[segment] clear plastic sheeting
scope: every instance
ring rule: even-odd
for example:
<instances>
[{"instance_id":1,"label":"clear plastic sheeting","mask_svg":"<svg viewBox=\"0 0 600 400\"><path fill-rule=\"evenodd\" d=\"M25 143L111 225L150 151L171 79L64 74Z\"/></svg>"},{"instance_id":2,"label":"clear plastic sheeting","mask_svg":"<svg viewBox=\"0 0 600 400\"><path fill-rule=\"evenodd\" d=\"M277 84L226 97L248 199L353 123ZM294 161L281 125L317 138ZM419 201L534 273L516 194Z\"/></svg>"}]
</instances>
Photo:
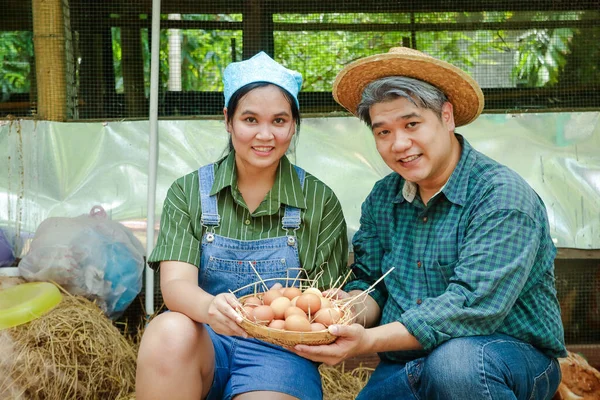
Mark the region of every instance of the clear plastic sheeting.
<instances>
[{"instance_id":1,"label":"clear plastic sheeting","mask_svg":"<svg viewBox=\"0 0 600 400\"><path fill-rule=\"evenodd\" d=\"M49 217L73 217L86 212L95 204L101 205L112 220L120 221L133 230L136 236L145 244L147 209L148 121L73 123L39 122L28 120L0 121L0 227L18 255L26 253L28 240L43 220ZM476 149L507 165L524 177L543 199L547 207L552 235L558 247L586 249L600 249L600 112L582 112L578 113L511 114L486 114L470 125L458 129ZM349 240L358 228L361 204L376 181L390 172L379 156L368 128L352 116L305 118L291 160L320 178L336 192L343 206L349 229ZM159 158L155 215L158 222L167 189L174 180L208 162L216 160L224 153L228 139L221 120L159 120Z\"/></svg>"}]
</instances>

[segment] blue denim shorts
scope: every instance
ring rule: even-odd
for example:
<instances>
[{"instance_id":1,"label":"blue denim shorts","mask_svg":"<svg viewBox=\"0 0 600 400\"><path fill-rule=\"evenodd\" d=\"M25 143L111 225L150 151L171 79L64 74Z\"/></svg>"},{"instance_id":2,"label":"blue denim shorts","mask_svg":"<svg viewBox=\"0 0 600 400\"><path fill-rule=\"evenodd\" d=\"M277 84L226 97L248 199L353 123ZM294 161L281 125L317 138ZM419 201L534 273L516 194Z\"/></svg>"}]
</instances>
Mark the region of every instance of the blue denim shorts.
<instances>
[{"instance_id":1,"label":"blue denim shorts","mask_svg":"<svg viewBox=\"0 0 600 400\"><path fill-rule=\"evenodd\" d=\"M213 383L206 400L229 400L239 394L254 391L270 391L281 392L303 400L322 400L321 378L318 369L318 364L294 354L281 347L254 339L246 339L220 335L214 332L209 326L205 325L210 335L215 351L215 367Z\"/></svg>"}]
</instances>

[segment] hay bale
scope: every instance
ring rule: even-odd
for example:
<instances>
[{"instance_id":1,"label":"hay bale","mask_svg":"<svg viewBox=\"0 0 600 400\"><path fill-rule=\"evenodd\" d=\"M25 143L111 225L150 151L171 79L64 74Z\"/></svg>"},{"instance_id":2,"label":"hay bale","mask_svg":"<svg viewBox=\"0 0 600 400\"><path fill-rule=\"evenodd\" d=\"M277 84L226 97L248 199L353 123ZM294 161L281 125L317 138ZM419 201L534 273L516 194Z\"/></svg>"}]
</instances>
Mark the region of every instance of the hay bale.
<instances>
[{"instance_id":1,"label":"hay bale","mask_svg":"<svg viewBox=\"0 0 600 400\"><path fill-rule=\"evenodd\" d=\"M113 324L95 304L83 298L65 294L60 304L47 314L27 324L0 331L0 399L29 399L33 400L52 399L115 399L124 398L135 389L136 350L131 341L124 337Z\"/></svg>"},{"instance_id":2,"label":"hay bale","mask_svg":"<svg viewBox=\"0 0 600 400\"><path fill-rule=\"evenodd\" d=\"M345 370L345 363L335 366L328 366L324 364L319 366L319 371L321 375L323 388L323 400L354 400L360 391L366 384L370 376L374 369L368 367L360 366L348 371Z\"/></svg>"}]
</instances>

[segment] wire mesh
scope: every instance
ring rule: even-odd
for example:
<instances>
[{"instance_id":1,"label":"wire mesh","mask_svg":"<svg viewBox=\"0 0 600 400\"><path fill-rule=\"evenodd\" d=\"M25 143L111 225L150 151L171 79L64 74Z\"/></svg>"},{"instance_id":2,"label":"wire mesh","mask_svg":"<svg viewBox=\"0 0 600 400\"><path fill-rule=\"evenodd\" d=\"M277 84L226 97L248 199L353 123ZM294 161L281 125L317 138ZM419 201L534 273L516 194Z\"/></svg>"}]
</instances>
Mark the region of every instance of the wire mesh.
<instances>
[{"instance_id":1,"label":"wire mesh","mask_svg":"<svg viewBox=\"0 0 600 400\"><path fill-rule=\"evenodd\" d=\"M303 112L326 113L343 111L332 99L330 91L335 76L347 63L364 56L388 51L390 47L401 45L414 48L453 63L469 72L482 86L486 99L485 112L507 112L600 110L600 3L596 0L533 0L526 2L511 0L432 0L421 2L386 2L370 0L346 0L287 2L276 0L171 0L162 2L161 17L159 87L159 115L164 118L184 118L221 114L223 106L221 74L228 63L244 59L264 50L287 67L300 71L305 78L299 101ZM0 20L0 118L15 116L61 121L68 120L147 119L150 82L151 1L33 0L3 0L3 16ZM557 285L563 308L573 296L572 310L565 322L567 342L572 343L599 343L598 290L598 264L572 266L563 260L557 264ZM128 312L130 316L144 314L136 300ZM156 279L156 305L162 303Z\"/></svg>"},{"instance_id":2,"label":"wire mesh","mask_svg":"<svg viewBox=\"0 0 600 400\"><path fill-rule=\"evenodd\" d=\"M483 87L486 98L485 112L598 109L600 105L600 8L598 1L586 0L559 2L552 0L482 2L473 0L449 2L430 1L419 4L345 0L323 2L309 1L293 4L267 0L191 2L186 0L162 1L160 43L160 116L171 118L222 114L222 71L229 62L248 58L262 49L288 67L300 71L305 79L300 99L303 112L323 112L342 111L329 94L336 73L350 61L400 45L412 47L451 62L468 71ZM150 81L150 2L62 0L23 2L15 0L4 0L6 16L0 24L0 40L2 91L0 114L56 120L147 118Z\"/></svg>"}]
</instances>

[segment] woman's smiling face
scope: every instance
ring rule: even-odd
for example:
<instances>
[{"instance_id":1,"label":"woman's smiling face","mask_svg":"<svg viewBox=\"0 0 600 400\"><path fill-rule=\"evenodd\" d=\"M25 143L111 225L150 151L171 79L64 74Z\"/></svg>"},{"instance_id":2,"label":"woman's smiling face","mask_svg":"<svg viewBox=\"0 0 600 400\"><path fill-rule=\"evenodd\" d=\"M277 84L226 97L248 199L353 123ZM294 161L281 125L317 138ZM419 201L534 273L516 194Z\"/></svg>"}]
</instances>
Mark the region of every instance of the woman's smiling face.
<instances>
[{"instance_id":1,"label":"woman's smiling face","mask_svg":"<svg viewBox=\"0 0 600 400\"><path fill-rule=\"evenodd\" d=\"M421 188L428 190L441 189L451 174L456 164L457 156L456 151L460 152L460 147L454 135L454 124L452 104L444 103L440 118L431 110L418 107L406 98L399 97L393 100L377 103L370 107L370 114L372 129L378 152L389 167L408 181L415 183Z\"/></svg>"},{"instance_id":2,"label":"woman's smiling face","mask_svg":"<svg viewBox=\"0 0 600 400\"><path fill-rule=\"evenodd\" d=\"M295 131L295 122L293 118L290 104L280 88L274 85L268 85L263 87L255 88L243 96L239 101L230 122L227 123L227 129L231 135L232 144L235 150L237 163L244 168L259 169L272 167L276 168L280 160L288 150Z\"/></svg>"}]
</instances>

